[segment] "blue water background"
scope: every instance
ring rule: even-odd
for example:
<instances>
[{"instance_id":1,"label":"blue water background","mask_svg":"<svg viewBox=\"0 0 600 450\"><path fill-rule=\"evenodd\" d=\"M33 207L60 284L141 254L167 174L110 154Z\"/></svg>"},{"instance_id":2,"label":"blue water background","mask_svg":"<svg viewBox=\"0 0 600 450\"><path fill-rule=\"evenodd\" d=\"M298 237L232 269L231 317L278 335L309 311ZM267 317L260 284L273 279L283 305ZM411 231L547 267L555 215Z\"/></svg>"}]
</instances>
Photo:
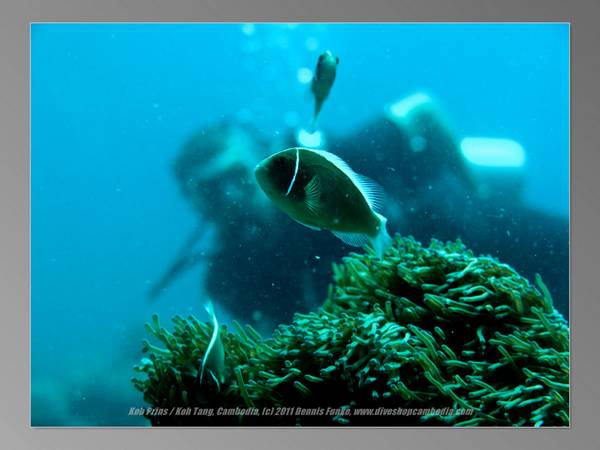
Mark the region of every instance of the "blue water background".
<instances>
[{"instance_id":1,"label":"blue water background","mask_svg":"<svg viewBox=\"0 0 600 450\"><path fill-rule=\"evenodd\" d=\"M182 142L198 128L231 116L251 122L269 136L280 133L291 123L307 121L312 109L307 85L298 81L298 69L313 68L318 53L331 48L340 56L339 76L319 125L331 133L346 133L377 115L386 104L421 89L431 93L439 100L457 135L505 137L518 141L527 150L526 200L533 207L565 218L569 209L569 49L567 25L254 25L154 25L34 24L31 30L31 233L31 371L33 416L39 423L77 425L145 425L145 420L127 415L128 407L143 404L129 382L144 332L142 324L156 311L164 318L191 312L202 316L198 277L192 272L173 285L157 304L149 305L144 294L195 223L195 214L179 193L170 166Z\"/></svg>"}]
</instances>

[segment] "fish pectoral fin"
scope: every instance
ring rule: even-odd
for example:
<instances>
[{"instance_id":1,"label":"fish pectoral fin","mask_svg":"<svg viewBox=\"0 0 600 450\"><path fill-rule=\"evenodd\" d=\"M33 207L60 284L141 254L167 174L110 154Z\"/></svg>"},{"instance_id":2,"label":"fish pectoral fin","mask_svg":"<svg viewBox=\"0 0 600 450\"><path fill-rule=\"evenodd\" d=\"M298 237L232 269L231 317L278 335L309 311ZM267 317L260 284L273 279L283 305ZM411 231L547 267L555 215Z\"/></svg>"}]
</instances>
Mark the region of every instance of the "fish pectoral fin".
<instances>
[{"instance_id":1,"label":"fish pectoral fin","mask_svg":"<svg viewBox=\"0 0 600 450\"><path fill-rule=\"evenodd\" d=\"M304 189L305 193L305 198L304 202L309 212L314 215L318 215L319 210L320 206L321 188L320 178L316 174L310 182L306 185Z\"/></svg>"},{"instance_id":2,"label":"fish pectoral fin","mask_svg":"<svg viewBox=\"0 0 600 450\"><path fill-rule=\"evenodd\" d=\"M340 239L345 243L352 246L358 247L362 247L370 242L369 238L367 235L359 233L352 233L338 232L332 231L333 234Z\"/></svg>"}]
</instances>

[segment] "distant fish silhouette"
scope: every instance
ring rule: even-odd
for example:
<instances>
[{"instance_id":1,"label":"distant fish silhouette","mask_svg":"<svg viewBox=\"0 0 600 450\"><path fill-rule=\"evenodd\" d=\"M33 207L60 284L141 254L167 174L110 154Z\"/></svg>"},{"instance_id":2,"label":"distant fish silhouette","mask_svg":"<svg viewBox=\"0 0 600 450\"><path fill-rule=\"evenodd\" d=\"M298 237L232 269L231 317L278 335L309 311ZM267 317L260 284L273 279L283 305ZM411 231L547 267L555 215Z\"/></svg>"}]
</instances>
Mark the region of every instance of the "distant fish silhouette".
<instances>
[{"instance_id":1,"label":"distant fish silhouette","mask_svg":"<svg viewBox=\"0 0 600 450\"><path fill-rule=\"evenodd\" d=\"M314 97L315 101L312 123L312 129L314 130L320 112L324 103L328 96L336 78L337 66L339 63L339 58L333 55L331 51L327 51L319 56L311 86L311 91Z\"/></svg>"}]
</instances>

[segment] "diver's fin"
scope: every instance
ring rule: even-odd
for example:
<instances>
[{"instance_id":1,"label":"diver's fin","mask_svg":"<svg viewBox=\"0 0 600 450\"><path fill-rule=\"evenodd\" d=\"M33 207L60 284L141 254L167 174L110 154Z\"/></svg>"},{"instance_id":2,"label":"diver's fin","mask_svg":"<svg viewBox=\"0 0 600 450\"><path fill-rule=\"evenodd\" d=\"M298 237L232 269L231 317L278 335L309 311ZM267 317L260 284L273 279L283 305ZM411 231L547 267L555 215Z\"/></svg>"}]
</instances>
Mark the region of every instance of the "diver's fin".
<instances>
[{"instance_id":1,"label":"diver's fin","mask_svg":"<svg viewBox=\"0 0 600 450\"><path fill-rule=\"evenodd\" d=\"M383 206L384 196L384 190L380 185L371 179L363 175L358 174L352 170L346 162L336 155L326 151L320 150L316 150L314 151L323 157L333 164L347 176L356 186L362 194L370 208L374 211L377 212L381 210Z\"/></svg>"},{"instance_id":2,"label":"diver's fin","mask_svg":"<svg viewBox=\"0 0 600 450\"><path fill-rule=\"evenodd\" d=\"M181 247L177 256L158 281L152 285L147 295L149 300L156 300L177 278L190 269L206 259L204 249L194 249L198 242L201 242L206 233L205 225L198 225Z\"/></svg>"},{"instance_id":3,"label":"diver's fin","mask_svg":"<svg viewBox=\"0 0 600 450\"><path fill-rule=\"evenodd\" d=\"M304 202L307 208L313 215L317 215L319 211L320 206L321 186L320 179L316 174L309 183L304 187L305 193L305 198Z\"/></svg>"},{"instance_id":4,"label":"diver's fin","mask_svg":"<svg viewBox=\"0 0 600 450\"><path fill-rule=\"evenodd\" d=\"M362 247L370 242L368 236L364 234L356 233L350 233L338 232L332 231L333 234L340 239L345 243L352 246L358 247Z\"/></svg>"}]
</instances>

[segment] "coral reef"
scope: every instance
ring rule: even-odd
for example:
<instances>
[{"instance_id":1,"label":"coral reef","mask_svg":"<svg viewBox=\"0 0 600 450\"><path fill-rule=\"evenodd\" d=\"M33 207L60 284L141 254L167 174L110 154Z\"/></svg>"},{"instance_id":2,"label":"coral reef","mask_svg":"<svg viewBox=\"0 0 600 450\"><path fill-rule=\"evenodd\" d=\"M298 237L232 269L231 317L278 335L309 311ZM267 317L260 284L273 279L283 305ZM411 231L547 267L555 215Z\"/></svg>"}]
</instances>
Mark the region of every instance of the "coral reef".
<instances>
[{"instance_id":1,"label":"coral reef","mask_svg":"<svg viewBox=\"0 0 600 450\"><path fill-rule=\"evenodd\" d=\"M175 317L173 333L162 327L156 315L146 328L163 346L145 342L143 350L149 354L136 368L143 376L132 380L148 404L156 408L188 407L209 408L256 408L260 414L206 415L146 415L153 425L408 425L565 426L569 424L569 330L565 319L553 308L550 293L539 276L535 286L506 265L489 256L475 256L460 242L443 243L433 240L428 248L410 238L397 236L383 259L377 259L372 252L352 254L333 267L334 282L320 311L296 315L291 325L280 325L270 339L263 339L251 327L232 322L232 331L221 325L221 337L224 346L228 380L221 386L198 383L198 369L213 330L193 317ZM362 408L385 408L392 413L361 415ZM404 415L393 408L411 408L424 414ZM462 409L467 415L442 414L444 408Z\"/></svg>"}]
</instances>

